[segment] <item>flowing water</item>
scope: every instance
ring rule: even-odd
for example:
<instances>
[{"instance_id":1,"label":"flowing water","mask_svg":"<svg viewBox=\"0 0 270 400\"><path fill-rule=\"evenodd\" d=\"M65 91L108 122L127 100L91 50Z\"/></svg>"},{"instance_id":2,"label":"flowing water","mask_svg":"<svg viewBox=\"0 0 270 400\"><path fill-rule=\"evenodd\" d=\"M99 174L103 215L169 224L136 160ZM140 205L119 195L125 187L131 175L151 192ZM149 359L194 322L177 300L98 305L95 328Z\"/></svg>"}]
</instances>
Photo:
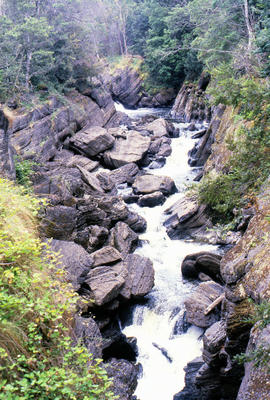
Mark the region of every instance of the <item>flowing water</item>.
<instances>
[{"instance_id":1,"label":"flowing water","mask_svg":"<svg viewBox=\"0 0 270 400\"><path fill-rule=\"evenodd\" d=\"M188 151L196 144L191 137L192 133L184 129L188 124L179 123L175 125L180 129L180 137L172 140L172 154L167 159L165 166L159 169L144 170L149 173L169 176L174 179L179 192L169 198L164 205L152 208L140 207L136 205L129 206L147 220L147 231L139 237L143 244L135 252L149 258L153 261L155 272L155 286L147 297L148 301L145 305L136 305L133 310L132 324L124 327L123 332L129 337L136 337L139 351L138 361L142 366L142 372L135 395L141 400L172 400L175 393L179 392L184 386L184 368L188 362L201 354L201 342L198 338L202 335L202 330L193 326L189 328L187 332L183 333L182 325L185 299L196 287L193 283L183 281L180 268L182 261L186 255L204 250L215 251L216 247L187 240L170 240L163 225L165 217L164 211L172 204L183 195L187 183L195 177L196 171L188 165ZM138 110L123 110L132 118L137 119L143 115L152 114L160 115L164 114L164 110L152 109L142 109Z\"/></svg>"}]
</instances>

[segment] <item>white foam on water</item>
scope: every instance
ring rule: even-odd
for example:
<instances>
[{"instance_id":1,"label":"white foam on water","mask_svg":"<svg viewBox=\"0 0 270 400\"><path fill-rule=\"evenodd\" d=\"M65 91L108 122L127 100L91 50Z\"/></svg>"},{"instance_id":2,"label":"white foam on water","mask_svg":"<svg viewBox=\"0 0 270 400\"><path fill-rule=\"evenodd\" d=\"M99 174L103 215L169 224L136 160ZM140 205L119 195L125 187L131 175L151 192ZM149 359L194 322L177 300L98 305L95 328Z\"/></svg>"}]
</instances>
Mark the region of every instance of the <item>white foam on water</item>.
<instances>
[{"instance_id":1,"label":"white foam on water","mask_svg":"<svg viewBox=\"0 0 270 400\"><path fill-rule=\"evenodd\" d=\"M180 137L172 139L172 154L167 159L163 168L152 170L145 168L145 172L157 175L165 175L173 178L179 191L168 199L164 205L151 208L146 207L142 208L135 204L129 207L145 218L147 222L147 231L140 236L143 245L135 252L149 258L153 261L155 272L155 286L147 298L149 299L146 305L138 305L134 308L132 325L126 326L123 331L128 337L136 337L139 351L138 361L142 366L143 371L135 393L140 400L172 400L174 395L184 387L184 368L188 362L201 354L201 341L199 340L202 330L193 326L184 334L175 330L175 325L184 313L184 302L186 298L196 287L193 283L183 281L181 273L181 263L186 255L204 250L215 251L216 247L211 245L198 243L186 240L171 240L168 236L163 223L166 217L163 212L178 199L182 196L187 183L191 182L196 174L196 170L188 165L188 152L194 146L195 142L191 137L193 133L184 130L188 124L175 124L180 130ZM152 109L132 110L124 109L120 110L135 118L139 118L143 115L152 114Z\"/></svg>"}]
</instances>

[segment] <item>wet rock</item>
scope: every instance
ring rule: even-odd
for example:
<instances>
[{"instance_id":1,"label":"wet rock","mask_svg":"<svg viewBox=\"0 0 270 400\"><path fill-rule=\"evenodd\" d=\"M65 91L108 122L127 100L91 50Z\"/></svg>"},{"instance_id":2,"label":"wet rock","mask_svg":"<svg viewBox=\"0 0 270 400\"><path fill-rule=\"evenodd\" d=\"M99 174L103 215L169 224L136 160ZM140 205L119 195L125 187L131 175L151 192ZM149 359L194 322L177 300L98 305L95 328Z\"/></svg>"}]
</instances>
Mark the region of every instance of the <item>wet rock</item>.
<instances>
[{"instance_id":1,"label":"wet rock","mask_svg":"<svg viewBox=\"0 0 270 400\"><path fill-rule=\"evenodd\" d=\"M226 337L226 329L225 320L214 323L211 327L209 327L206 331L203 337L203 346L204 344L203 353L203 359L209 366L214 367L222 365L223 361L221 356L220 358L220 352L223 347L225 343Z\"/></svg>"},{"instance_id":2,"label":"wet rock","mask_svg":"<svg viewBox=\"0 0 270 400\"><path fill-rule=\"evenodd\" d=\"M153 344L152 342L153 346L159 350L160 350L160 351L165 358L171 363L173 362L171 361L173 361L171 357L168 353L168 351L164 348L153 342Z\"/></svg>"},{"instance_id":3,"label":"wet rock","mask_svg":"<svg viewBox=\"0 0 270 400\"><path fill-rule=\"evenodd\" d=\"M113 384L112 389L115 394L119 396L119 399L124 400L132 400L132 396L136 388L137 384L137 376L139 371L137 366L130 362L125 360L112 359L109 363L105 364L105 368L107 372L109 377L113 378Z\"/></svg>"},{"instance_id":4,"label":"wet rock","mask_svg":"<svg viewBox=\"0 0 270 400\"><path fill-rule=\"evenodd\" d=\"M45 215L42 220L41 225L41 231L43 235L50 238L51 237L55 239L64 240L70 240L72 233L75 229L76 225L77 212L75 208L63 206L59 205L54 207L46 207Z\"/></svg>"},{"instance_id":5,"label":"wet rock","mask_svg":"<svg viewBox=\"0 0 270 400\"><path fill-rule=\"evenodd\" d=\"M183 390L174 396L173 400L202 400L201 393L197 386L196 385L196 377L197 373L202 366L203 365L203 361L201 357L198 357L193 360L187 364L187 365L184 369L186 374L185 375L185 386Z\"/></svg>"},{"instance_id":6,"label":"wet rock","mask_svg":"<svg viewBox=\"0 0 270 400\"><path fill-rule=\"evenodd\" d=\"M176 322L175 323L173 331L173 335L180 335L186 333L191 325L191 324L187 322L186 311L182 312L181 312Z\"/></svg>"},{"instance_id":7,"label":"wet rock","mask_svg":"<svg viewBox=\"0 0 270 400\"><path fill-rule=\"evenodd\" d=\"M138 236L126 223L122 222L118 222L113 229L111 229L109 238L108 239L108 244L111 246L115 247L121 254L124 258L130 253L135 250L138 240Z\"/></svg>"},{"instance_id":8,"label":"wet rock","mask_svg":"<svg viewBox=\"0 0 270 400\"><path fill-rule=\"evenodd\" d=\"M202 272L210 277L214 280L220 282L221 280L220 271L220 267L221 257L220 255L208 252L200 252L186 256L182 263L181 269L182 275L186 278L190 278L194 279L198 278L199 274Z\"/></svg>"},{"instance_id":9,"label":"wet rock","mask_svg":"<svg viewBox=\"0 0 270 400\"><path fill-rule=\"evenodd\" d=\"M129 132L126 138L120 138L116 139L113 149L105 152L103 156L104 163L109 167L114 168L118 168L126 164L132 163L136 163L142 160L144 156L147 152L149 148L150 142L150 138L142 136L141 134L134 130Z\"/></svg>"},{"instance_id":10,"label":"wet rock","mask_svg":"<svg viewBox=\"0 0 270 400\"><path fill-rule=\"evenodd\" d=\"M170 136L174 137L174 133L175 129L171 123L162 118L159 118L148 124L143 126L145 130L150 131L155 138L159 138L165 136Z\"/></svg>"},{"instance_id":11,"label":"wet rock","mask_svg":"<svg viewBox=\"0 0 270 400\"><path fill-rule=\"evenodd\" d=\"M109 302L117 297L121 290L121 288L124 284L127 276L127 270L124 264L121 262L112 266L102 266L96 267L89 272L86 278L84 283L88 285L95 305L101 306Z\"/></svg>"},{"instance_id":12,"label":"wet rock","mask_svg":"<svg viewBox=\"0 0 270 400\"><path fill-rule=\"evenodd\" d=\"M117 261L122 260L122 256L117 249L111 246L106 246L92 253L93 260L93 268L99 266L104 265L108 265Z\"/></svg>"},{"instance_id":13,"label":"wet rock","mask_svg":"<svg viewBox=\"0 0 270 400\"><path fill-rule=\"evenodd\" d=\"M196 237L200 232L206 232L207 228L213 227L209 217L205 214L206 206L198 204L196 200L192 198L187 198L182 198L166 210L165 209L165 214L170 216L165 220L164 225L170 238L174 239L177 238L182 238L188 236Z\"/></svg>"},{"instance_id":14,"label":"wet rock","mask_svg":"<svg viewBox=\"0 0 270 400\"><path fill-rule=\"evenodd\" d=\"M204 282L200 284L192 295L187 298L185 305L187 313L187 321L190 323L202 328L206 328L210 326L219 319L219 313L216 309L212 310L209 314L205 314L209 306L219 297L224 293L224 288L220 285L212 281Z\"/></svg>"},{"instance_id":15,"label":"wet rock","mask_svg":"<svg viewBox=\"0 0 270 400\"><path fill-rule=\"evenodd\" d=\"M153 193L158 191L163 193L164 195L168 195L176 192L176 187L174 182L172 178L166 176L162 176L152 175L148 174L148 175L137 176L134 182L133 187L135 193L142 194L148 194Z\"/></svg>"},{"instance_id":16,"label":"wet rock","mask_svg":"<svg viewBox=\"0 0 270 400\"><path fill-rule=\"evenodd\" d=\"M59 259L59 263L56 265L60 268L64 268L68 273L67 279L72 283L75 290L78 290L85 277L92 267L94 262L93 257L81 246L75 243L69 241L55 240L50 241L50 248L55 252L59 253L61 258Z\"/></svg>"},{"instance_id":17,"label":"wet rock","mask_svg":"<svg viewBox=\"0 0 270 400\"><path fill-rule=\"evenodd\" d=\"M98 126L95 126L79 132L72 137L70 141L71 147L84 154L90 157L95 156L100 153L111 148L113 145L115 140L112 135L109 134L106 129L102 128Z\"/></svg>"},{"instance_id":18,"label":"wet rock","mask_svg":"<svg viewBox=\"0 0 270 400\"><path fill-rule=\"evenodd\" d=\"M128 215L124 221L126 223L130 226L131 229L137 233L141 233L145 232L147 225L146 220L141 216L136 213L132 212L129 212Z\"/></svg>"},{"instance_id":19,"label":"wet rock","mask_svg":"<svg viewBox=\"0 0 270 400\"><path fill-rule=\"evenodd\" d=\"M158 191L153 193L152 193L143 196L138 199L138 205L142 207L154 207L158 205L162 205L165 201L166 199L162 192Z\"/></svg>"},{"instance_id":20,"label":"wet rock","mask_svg":"<svg viewBox=\"0 0 270 400\"><path fill-rule=\"evenodd\" d=\"M121 290L121 294L125 299L134 298L140 298L144 296L151 291L154 285L154 273L153 264L151 260L145 257L143 257L137 254L129 254L125 260L125 264L127 268L128 274L126 278L124 286Z\"/></svg>"},{"instance_id":21,"label":"wet rock","mask_svg":"<svg viewBox=\"0 0 270 400\"><path fill-rule=\"evenodd\" d=\"M74 321L74 334L77 342L84 345L87 349L89 353L93 355L93 358L102 358L102 336L98 327L95 321L91 318L84 318L75 314Z\"/></svg>"}]
</instances>

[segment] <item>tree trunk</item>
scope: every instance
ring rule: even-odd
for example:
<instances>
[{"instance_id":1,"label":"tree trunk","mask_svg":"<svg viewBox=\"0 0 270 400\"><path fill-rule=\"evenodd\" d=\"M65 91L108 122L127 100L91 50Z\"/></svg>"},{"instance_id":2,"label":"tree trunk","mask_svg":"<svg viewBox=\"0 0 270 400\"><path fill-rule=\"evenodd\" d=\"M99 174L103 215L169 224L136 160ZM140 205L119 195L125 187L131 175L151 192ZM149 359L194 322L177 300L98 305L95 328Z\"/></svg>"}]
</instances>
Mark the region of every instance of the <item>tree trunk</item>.
<instances>
[{"instance_id":1,"label":"tree trunk","mask_svg":"<svg viewBox=\"0 0 270 400\"><path fill-rule=\"evenodd\" d=\"M27 51L26 66L26 75L25 86L27 91L29 91L30 87L30 75L31 65L32 53L30 50L28 53Z\"/></svg>"},{"instance_id":2,"label":"tree trunk","mask_svg":"<svg viewBox=\"0 0 270 400\"><path fill-rule=\"evenodd\" d=\"M252 46L255 38L254 31L252 26L250 13L249 8L248 0L244 0L244 10L245 22L247 30L248 36L248 52L250 53L251 49L252 51Z\"/></svg>"}]
</instances>

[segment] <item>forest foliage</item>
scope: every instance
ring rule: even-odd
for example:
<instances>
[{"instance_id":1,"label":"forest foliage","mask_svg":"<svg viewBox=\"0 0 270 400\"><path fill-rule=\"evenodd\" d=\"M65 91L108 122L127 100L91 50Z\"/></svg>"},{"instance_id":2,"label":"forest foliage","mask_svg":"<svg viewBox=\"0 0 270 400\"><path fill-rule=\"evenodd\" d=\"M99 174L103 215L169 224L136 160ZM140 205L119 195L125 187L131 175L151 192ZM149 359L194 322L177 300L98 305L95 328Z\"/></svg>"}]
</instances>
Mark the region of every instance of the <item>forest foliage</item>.
<instances>
[{"instance_id":1,"label":"forest foliage","mask_svg":"<svg viewBox=\"0 0 270 400\"><path fill-rule=\"evenodd\" d=\"M2 99L9 97L14 93L27 92L35 90L63 90L63 86L72 85L73 68L78 60L86 60L91 68L90 75L96 73L96 65L106 58L129 54L142 56L145 61L145 70L153 84L179 88L183 80L195 80L203 69L211 70L221 63L231 63L239 73L247 72L267 76L270 72L270 9L268 0L134 0L2 0L0 7L0 86Z\"/></svg>"}]
</instances>

